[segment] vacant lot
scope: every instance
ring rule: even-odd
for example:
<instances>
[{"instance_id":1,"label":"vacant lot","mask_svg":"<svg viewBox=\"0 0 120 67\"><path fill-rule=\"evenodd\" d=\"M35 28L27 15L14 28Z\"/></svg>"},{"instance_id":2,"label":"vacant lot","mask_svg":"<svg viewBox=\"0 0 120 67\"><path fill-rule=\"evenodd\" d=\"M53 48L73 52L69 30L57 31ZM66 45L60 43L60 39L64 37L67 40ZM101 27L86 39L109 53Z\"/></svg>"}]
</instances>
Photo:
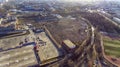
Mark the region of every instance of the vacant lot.
<instances>
[{"instance_id":1,"label":"vacant lot","mask_svg":"<svg viewBox=\"0 0 120 67\"><path fill-rule=\"evenodd\" d=\"M69 39L76 44L81 44L82 41L87 37L87 33L84 31L86 30L88 26L83 20L79 19L80 20L75 20L67 18L64 18L62 19L58 22L47 24L47 27L53 36L57 41L58 42L61 44L64 39Z\"/></svg>"}]
</instances>

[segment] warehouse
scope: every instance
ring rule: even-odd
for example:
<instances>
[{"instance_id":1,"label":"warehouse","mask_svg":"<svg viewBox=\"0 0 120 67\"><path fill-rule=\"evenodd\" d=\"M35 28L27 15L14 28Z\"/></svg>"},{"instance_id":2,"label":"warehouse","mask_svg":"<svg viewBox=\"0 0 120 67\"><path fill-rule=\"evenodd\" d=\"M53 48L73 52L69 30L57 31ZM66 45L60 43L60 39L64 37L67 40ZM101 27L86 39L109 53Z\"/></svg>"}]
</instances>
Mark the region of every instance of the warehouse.
<instances>
[{"instance_id":1,"label":"warehouse","mask_svg":"<svg viewBox=\"0 0 120 67\"><path fill-rule=\"evenodd\" d=\"M58 60L60 56L61 58L62 54L63 53L59 50L60 49L55 46L55 45L49 38L46 34L45 32L41 32L38 36L40 37L43 42L45 42L45 44L39 47L38 50L38 55L40 59L39 63L40 61L40 65L44 65L48 63L50 63ZM39 45L40 45L40 44L39 43Z\"/></svg>"},{"instance_id":2,"label":"warehouse","mask_svg":"<svg viewBox=\"0 0 120 67\"><path fill-rule=\"evenodd\" d=\"M20 48L14 49L7 51L0 52L0 67L26 67L30 66L37 65L37 62L33 49L34 46L33 45L29 45L29 46L22 47Z\"/></svg>"},{"instance_id":3,"label":"warehouse","mask_svg":"<svg viewBox=\"0 0 120 67\"><path fill-rule=\"evenodd\" d=\"M67 52L73 52L75 50L76 46L74 43L72 43L69 39L65 39L67 40L64 40L62 44L66 51Z\"/></svg>"}]
</instances>

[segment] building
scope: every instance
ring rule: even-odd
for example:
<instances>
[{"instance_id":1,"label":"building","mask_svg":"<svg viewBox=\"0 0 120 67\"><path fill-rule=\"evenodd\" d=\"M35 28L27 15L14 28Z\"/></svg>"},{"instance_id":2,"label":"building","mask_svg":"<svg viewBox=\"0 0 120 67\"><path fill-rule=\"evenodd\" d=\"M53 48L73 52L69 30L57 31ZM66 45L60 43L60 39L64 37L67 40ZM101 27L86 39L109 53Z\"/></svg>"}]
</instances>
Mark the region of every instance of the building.
<instances>
[{"instance_id":1,"label":"building","mask_svg":"<svg viewBox=\"0 0 120 67\"><path fill-rule=\"evenodd\" d=\"M64 39L62 45L66 51L67 52L73 52L75 49L76 47L77 46L68 39L65 40Z\"/></svg>"},{"instance_id":2,"label":"building","mask_svg":"<svg viewBox=\"0 0 120 67\"><path fill-rule=\"evenodd\" d=\"M59 47L58 49L55 45L49 38L45 33L46 32L43 32L38 35L40 36L42 41L46 43L43 45L41 44L43 43L39 44L40 46L38 49L38 55L40 59L39 64L41 65L39 66L44 65L50 63L51 63L60 59L60 57L64 56L63 55L61 51L60 52Z\"/></svg>"},{"instance_id":3,"label":"building","mask_svg":"<svg viewBox=\"0 0 120 67\"><path fill-rule=\"evenodd\" d=\"M119 24L120 24L120 19L116 17L113 17L113 20Z\"/></svg>"},{"instance_id":4,"label":"building","mask_svg":"<svg viewBox=\"0 0 120 67\"><path fill-rule=\"evenodd\" d=\"M0 27L0 33L4 32L8 32L15 31L14 25L11 25L7 27Z\"/></svg>"},{"instance_id":5,"label":"building","mask_svg":"<svg viewBox=\"0 0 120 67\"><path fill-rule=\"evenodd\" d=\"M62 51L54 44L46 34L44 31L38 32L40 33L35 33L31 30L29 30L29 34L21 35L14 34L9 37L10 36L6 36L0 39L0 47L1 45L0 50L0 67L37 67L35 66L33 65L38 65L40 66L54 62L60 60L63 55Z\"/></svg>"},{"instance_id":6,"label":"building","mask_svg":"<svg viewBox=\"0 0 120 67\"><path fill-rule=\"evenodd\" d=\"M23 67L34 66L38 64L36 58L36 57L33 50L33 45L29 45L24 47L8 50L9 51L6 51L0 52L0 67Z\"/></svg>"}]
</instances>

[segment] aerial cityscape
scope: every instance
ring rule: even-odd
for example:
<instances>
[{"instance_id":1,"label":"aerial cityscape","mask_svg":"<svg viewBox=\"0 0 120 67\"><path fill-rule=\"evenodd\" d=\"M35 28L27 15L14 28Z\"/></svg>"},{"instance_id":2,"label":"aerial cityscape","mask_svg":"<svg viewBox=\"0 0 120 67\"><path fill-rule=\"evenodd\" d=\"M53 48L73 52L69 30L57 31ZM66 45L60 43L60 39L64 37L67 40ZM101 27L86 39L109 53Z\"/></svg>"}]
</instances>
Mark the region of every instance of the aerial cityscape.
<instances>
[{"instance_id":1,"label":"aerial cityscape","mask_svg":"<svg viewBox=\"0 0 120 67\"><path fill-rule=\"evenodd\" d=\"M120 67L120 0L0 0L0 67Z\"/></svg>"}]
</instances>

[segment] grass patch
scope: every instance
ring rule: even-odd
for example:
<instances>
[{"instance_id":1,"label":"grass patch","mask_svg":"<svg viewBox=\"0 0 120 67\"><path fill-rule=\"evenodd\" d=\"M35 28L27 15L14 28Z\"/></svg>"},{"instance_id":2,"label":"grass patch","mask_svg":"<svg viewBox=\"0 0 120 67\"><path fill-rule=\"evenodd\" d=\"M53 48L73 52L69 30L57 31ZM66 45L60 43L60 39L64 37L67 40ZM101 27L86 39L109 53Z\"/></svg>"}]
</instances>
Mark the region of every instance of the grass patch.
<instances>
[{"instance_id":1,"label":"grass patch","mask_svg":"<svg viewBox=\"0 0 120 67\"><path fill-rule=\"evenodd\" d=\"M117 51L105 50L105 53L108 55L115 57L120 57L120 52L118 51Z\"/></svg>"},{"instance_id":2,"label":"grass patch","mask_svg":"<svg viewBox=\"0 0 120 67\"><path fill-rule=\"evenodd\" d=\"M116 45L120 45L120 41L116 40L106 39L108 40L104 39L105 44L106 43L110 43Z\"/></svg>"},{"instance_id":3,"label":"grass patch","mask_svg":"<svg viewBox=\"0 0 120 67\"><path fill-rule=\"evenodd\" d=\"M120 47L113 47L105 45L105 47L104 45L105 49L108 49L114 51L119 51L120 53Z\"/></svg>"},{"instance_id":4,"label":"grass patch","mask_svg":"<svg viewBox=\"0 0 120 67\"><path fill-rule=\"evenodd\" d=\"M115 39L107 38L109 37L104 37L103 39L105 51L106 55L108 55L116 57L120 57L120 41Z\"/></svg>"},{"instance_id":5,"label":"grass patch","mask_svg":"<svg viewBox=\"0 0 120 67\"><path fill-rule=\"evenodd\" d=\"M114 48L118 47L116 48L120 48L120 45L118 44L107 43L103 43L106 45L103 46L109 46Z\"/></svg>"}]
</instances>

